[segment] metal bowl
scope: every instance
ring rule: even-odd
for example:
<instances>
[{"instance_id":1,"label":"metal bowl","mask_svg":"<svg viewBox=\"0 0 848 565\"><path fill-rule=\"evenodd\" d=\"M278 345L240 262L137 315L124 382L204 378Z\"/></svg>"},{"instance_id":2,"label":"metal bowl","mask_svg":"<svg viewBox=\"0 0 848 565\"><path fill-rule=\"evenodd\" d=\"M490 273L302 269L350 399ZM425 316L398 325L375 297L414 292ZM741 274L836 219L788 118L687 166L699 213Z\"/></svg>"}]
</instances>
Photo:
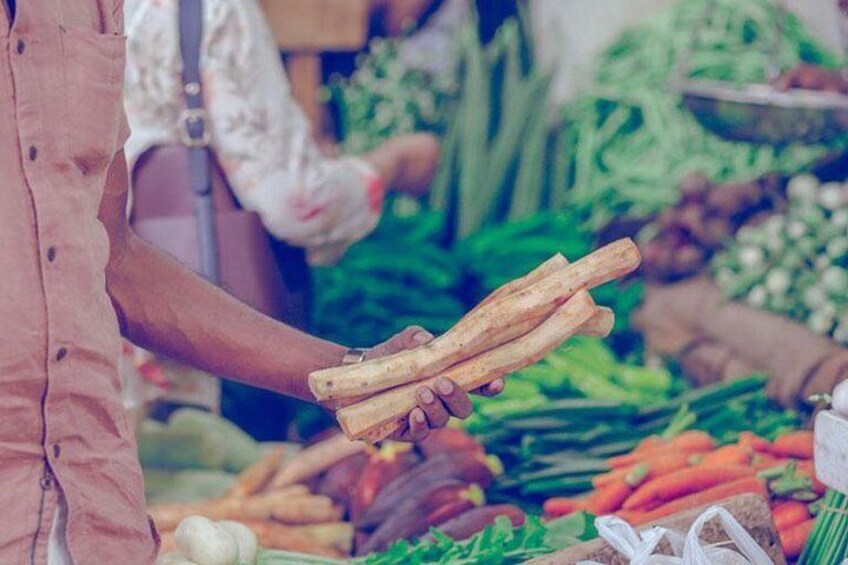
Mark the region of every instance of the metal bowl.
<instances>
[{"instance_id":1,"label":"metal bowl","mask_svg":"<svg viewBox=\"0 0 848 565\"><path fill-rule=\"evenodd\" d=\"M778 145L792 143L818 144L828 142L848 132L848 96L828 92L794 89L785 92L776 90L769 85L759 84L741 86L721 81L692 80L683 82L681 89L684 102L701 124L722 137L740 141Z\"/></svg>"}]
</instances>

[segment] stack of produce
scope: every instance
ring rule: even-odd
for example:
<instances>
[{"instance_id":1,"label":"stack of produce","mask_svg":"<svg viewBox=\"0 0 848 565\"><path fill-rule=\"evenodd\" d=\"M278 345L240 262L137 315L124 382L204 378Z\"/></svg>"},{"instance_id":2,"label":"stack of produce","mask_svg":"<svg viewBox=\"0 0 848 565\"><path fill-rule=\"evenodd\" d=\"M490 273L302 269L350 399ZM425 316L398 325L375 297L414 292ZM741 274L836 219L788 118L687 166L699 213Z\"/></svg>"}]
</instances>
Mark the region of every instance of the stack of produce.
<instances>
[{"instance_id":1,"label":"stack of produce","mask_svg":"<svg viewBox=\"0 0 848 565\"><path fill-rule=\"evenodd\" d=\"M146 499L151 505L163 501L178 502L190 502L220 496L235 483L237 475L259 460L261 456L261 446L248 435L232 423L216 415L198 410L185 408L173 412L166 425L149 419L141 424L137 439L140 461L144 470Z\"/></svg>"},{"instance_id":2,"label":"stack of produce","mask_svg":"<svg viewBox=\"0 0 848 565\"><path fill-rule=\"evenodd\" d=\"M351 443L341 437L301 452L283 465L287 450L284 446L277 448L241 473L229 489L221 497L188 503L165 502L151 506L150 514L163 537L163 549L174 548L173 533L186 518L198 516L211 520L227 520L242 523L254 533L263 547L301 551L318 555L335 556L349 555L352 550L354 527L344 520L345 509L331 498L314 492L306 482L321 470L328 460L333 460L363 451L364 446Z\"/></svg>"},{"instance_id":3,"label":"stack of produce","mask_svg":"<svg viewBox=\"0 0 848 565\"><path fill-rule=\"evenodd\" d=\"M450 73L434 77L425 72L405 65L399 56L401 40L379 38L369 43L369 53L357 59L357 69L349 79L334 77L331 81L328 94L338 113L338 129L346 152L357 154L364 153L392 137L425 130L440 131L443 127L446 109L445 104L452 98L456 80Z\"/></svg>"},{"instance_id":4,"label":"stack of produce","mask_svg":"<svg viewBox=\"0 0 848 565\"><path fill-rule=\"evenodd\" d=\"M661 281L671 281L693 275L705 269L713 255L746 223L754 223L766 216L784 208L786 204L779 177L775 175L767 175L755 181L744 183L727 183L716 186L700 173L686 175L679 185L680 198L674 206L662 212L650 229L653 233L648 241L639 247L644 257L643 270L650 278Z\"/></svg>"},{"instance_id":5,"label":"stack of produce","mask_svg":"<svg viewBox=\"0 0 848 565\"><path fill-rule=\"evenodd\" d=\"M601 339L583 336L576 336L538 363L512 375L508 386L503 393L493 398L474 398L475 411L463 424L465 429L484 438L501 428L501 420L516 414L526 414L537 408L544 409L549 403L568 398L579 397L608 400L618 403L642 405L667 399L671 394L674 383L671 374L663 368L655 369L619 362L611 349Z\"/></svg>"},{"instance_id":6,"label":"stack of produce","mask_svg":"<svg viewBox=\"0 0 848 565\"><path fill-rule=\"evenodd\" d=\"M410 412L418 403L416 391L423 383L432 386L438 377L446 377L468 392L535 363L576 333L605 336L611 331L614 316L610 310L596 306L588 290L625 275L637 269L640 259L635 243L625 239L606 246L571 264L561 255L554 256L529 274L499 288L447 332L424 346L354 365L317 371L309 376L309 385L314 397L320 401L341 400L345 405L336 414L342 428L351 439L381 440L402 429Z\"/></svg>"},{"instance_id":7,"label":"stack of produce","mask_svg":"<svg viewBox=\"0 0 848 565\"><path fill-rule=\"evenodd\" d=\"M442 333L452 326L467 310L460 298L464 274L454 254L436 245L443 223L443 215L436 213L423 213L409 218L387 217L372 237L352 247L343 260L333 268L320 268L314 270L316 294L313 322L319 335L351 346L368 347L385 340L410 325L420 325L435 333Z\"/></svg>"},{"instance_id":8,"label":"stack of produce","mask_svg":"<svg viewBox=\"0 0 848 565\"><path fill-rule=\"evenodd\" d=\"M760 435L770 438L798 424L794 413L775 410L763 392L765 378L753 377L730 383L690 390L668 401L641 406L611 400L579 398L547 399L541 404L521 408L519 400L513 408L506 404L502 414L490 418L474 429L477 436L490 452L499 456L507 469L506 475L496 485L501 493L511 497L515 495L531 500L553 495L575 495L591 489L594 477L612 471L612 458L629 452L647 438L658 434L665 438L673 438L691 428L706 431L723 443L735 441L741 431L752 428Z\"/></svg>"},{"instance_id":9,"label":"stack of produce","mask_svg":"<svg viewBox=\"0 0 848 565\"><path fill-rule=\"evenodd\" d=\"M566 126L561 146L569 148L571 173L565 185L554 186L571 210L579 210L595 229L621 215L646 216L660 211L677 201L677 184L685 174L698 170L716 182L745 181L770 172L797 173L825 151L819 147L773 147L727 142L709 133L682 107L677 90L668 86L683 72L690 77L732 81L739 83L764 82L775 45L780 44L779 65L786 70L801 62L837 67L839 60L815 43L792 14L780 25L785 13L772 0L691 0L677 3L642 26L626 32L595 63L597 87L567 105L564 111Z\"/></svg>"},{"instance_id":10,"label":"stack of produce","mask_svg":"<svg viewBox=\"0 0 848 565\"><path fill-rule=\"evenodd\" d=\"M632 452L607 460L613 470L592 479L594 490L583 498L551 498L545 504L546 514L555 518L581 509L597 515L616 514L637 527L692 508L713 503L745 493L759 494L771 502L774 520L786 555L790 558L798 558L810 533L825 487L816 479L813 463L813 432L797 431L780 435L772 442L750 432L740 434L738 442L720 447L712 437L702 432L688 432L669 440L654 436L641 441Z\"/></svg>"},{"instance_id":11,"label":"stack of produce","mask_svg":"<svg viewBox=\"0 0 848 565\"><path fill-rule=\"evenodd\" d=\"M357 530L356 553L362 555L384 550L396 541L423 536L433 527L453 539L462 540L476 533L493 522L497 516L506 516L516 527L524 522L524 515L518 508L509 505L485 506L484 489L489 487L496 474L501 472L499 460L487 456L482 446L462 431L449 429L433 432L427 439L414 448L409 444L384 443L379 450L346 458L332 467L319 479L316 490L326 494L348 509L348 518Z\"/></svg>"},{"instance_id":12,"label":"stack of produce","mask_svg":"<svg viewBox=\"0 0 848 565\"><path fill-rule=\"evenodd\" d=\"M453 564L474 565L515 565L571 546L595 537L597 532L586 514L574 514L568 517L543 522L535 517L528 517L523 526L515 527L507 517L498 517L491 526L465 540L455 540L435 530L426 538L412 542L400 541L390 547L386 552L355 559L342 561L288 552L271 551L260 553L258 565L448 565Z\"/></svg>"},{"instance_id":13,"label":"stack of produce","mask_svg":"<svg viewBox=\"0 0 848 565\"><path fill-rule=\"evenodd\" d=\"M774 215L760 225L742 228L737 234L735 243L725 252L715 257L712 263L715 279L728 298L743 300L754 307L785 315L803 322L815 333L829 337L842 344L848 344L848 298L845 291L848 286L848 186L841 183L828 183L821 185L813 176L801 175L791 180L788 186L789 205L785 214Z\"/></svg>"},{"instance_id":14,"label":"stack of produce","mask_svg":"<svg viewBox=\"0 0 848 565\"><path fill-rule=\"evenodd\" d=\"M523 524L524 515L518 508L508 505L486 506L483 491L502 470L498 459L486 455L484 448L470 436L459 430L445 429L432 432L428 439L416 446L387 442L377 449L337 436L309 447L286 460L286 448L276 449L243 472L223 496L192 503L164 503L152 505L150 513L163 537L165 551L175 548L181 522L193 516L208 520L237 521L254 533L261 547L335 557L381 551L396 541L424 535L433 527L456 540L465 539L491 524L499 516L505 516L516 526Z\"/></svg>"}]
</instances>

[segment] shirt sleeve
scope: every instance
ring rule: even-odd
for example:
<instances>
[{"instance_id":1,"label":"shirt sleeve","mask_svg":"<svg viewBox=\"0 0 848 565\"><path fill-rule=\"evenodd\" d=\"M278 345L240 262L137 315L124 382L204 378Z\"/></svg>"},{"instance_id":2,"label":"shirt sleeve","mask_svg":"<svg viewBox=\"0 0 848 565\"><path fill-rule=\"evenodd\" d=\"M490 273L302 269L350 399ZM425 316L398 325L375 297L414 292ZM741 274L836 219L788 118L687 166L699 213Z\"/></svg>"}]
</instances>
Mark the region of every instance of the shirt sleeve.
<instances>
[{"instance_id":1,"label":"shirt sleeve","mask_svg":"<svg viewBox=\"0 0 848 565\"><path fill-rule=\"evenodd\" d=\"M292 96L275 41L256 0L210 2L212 11L207 18L204 43L203 76L206 103L215 152L242 208L258 212L269 232L290 244L308 249L313 262L333 261L352 243L364 237L375 227L381 211L384 189L382 180L369 165L357 158L327 158L321 153L312 137L308 120Z\"/></svg>"}]
</instances>

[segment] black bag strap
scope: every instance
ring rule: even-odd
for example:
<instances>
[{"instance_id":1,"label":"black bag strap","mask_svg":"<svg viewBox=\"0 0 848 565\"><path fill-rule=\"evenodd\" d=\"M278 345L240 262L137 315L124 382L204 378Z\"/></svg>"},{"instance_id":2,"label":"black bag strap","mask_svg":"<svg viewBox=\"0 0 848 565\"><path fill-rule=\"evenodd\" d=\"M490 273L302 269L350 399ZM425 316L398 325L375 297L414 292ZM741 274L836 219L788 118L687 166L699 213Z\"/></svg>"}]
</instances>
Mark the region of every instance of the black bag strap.
<instances>
[{"instance_id":1,"label":"black bag strap","mask_svg":"<svg viewBox=\"0 0 848 565\"><path fill-rule=\"evenodd\" d=\"M188 149L190 183L195 199L195 214L197 223L201 273L206 279L215 284L219 282L219 260L211 178L211 167L210 132L207 126L207 113L204 107L200 67L201 46L203 34L203 0L179 0L179 25L180 49L183 66L182 79L186 108L182 114L180 120L182 142Z\"/></svg>"}]
</instances>

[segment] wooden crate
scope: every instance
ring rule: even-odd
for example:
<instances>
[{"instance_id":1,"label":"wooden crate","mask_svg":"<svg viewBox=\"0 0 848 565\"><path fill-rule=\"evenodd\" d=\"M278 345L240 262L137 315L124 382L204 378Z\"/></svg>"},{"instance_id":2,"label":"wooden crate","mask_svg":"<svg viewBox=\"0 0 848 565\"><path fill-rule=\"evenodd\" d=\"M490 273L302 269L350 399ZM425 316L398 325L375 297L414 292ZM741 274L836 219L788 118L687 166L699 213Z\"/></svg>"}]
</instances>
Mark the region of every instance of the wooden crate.
<instances>
[{"instance_id":1,"label":"wooden crate","mask_svg":"<svg viewBox=\"0 0 848 565\"><path fill-rule=\"evenodd\" d=\"M367 41L369 0L260 0L268 21L281 50L285 52L300 52L354 51L363 47Z\"/></svg>"}]
</instances>

